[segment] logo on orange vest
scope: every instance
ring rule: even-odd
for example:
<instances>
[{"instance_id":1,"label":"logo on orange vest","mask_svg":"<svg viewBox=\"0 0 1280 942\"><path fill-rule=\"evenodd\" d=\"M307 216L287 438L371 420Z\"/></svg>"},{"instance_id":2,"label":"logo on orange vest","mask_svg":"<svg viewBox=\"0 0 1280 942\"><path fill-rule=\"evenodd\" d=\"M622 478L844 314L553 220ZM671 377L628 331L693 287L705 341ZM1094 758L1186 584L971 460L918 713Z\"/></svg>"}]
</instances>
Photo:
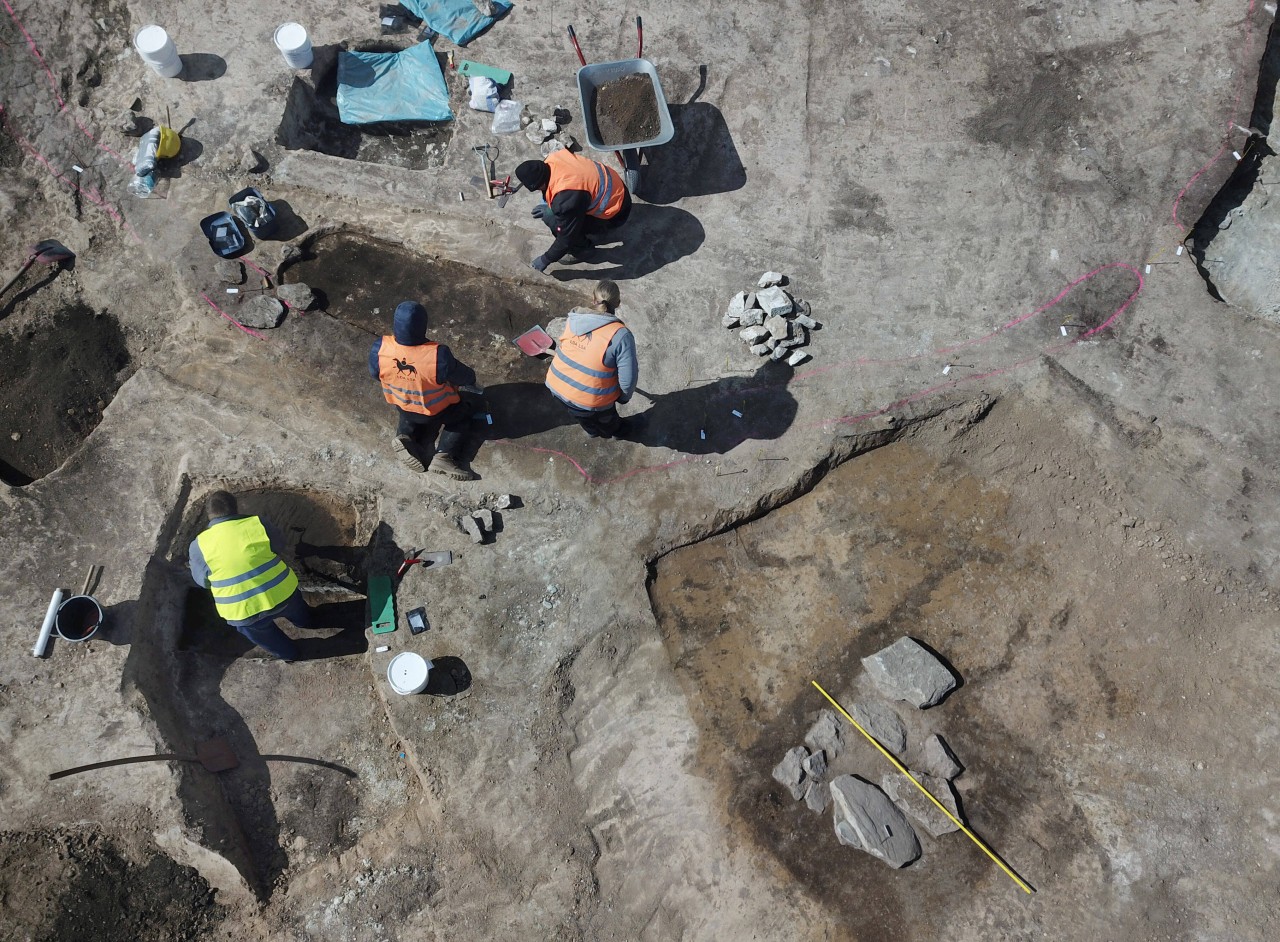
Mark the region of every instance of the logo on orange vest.
<instances>
[{"instance_id":1,"label":"logo on orange vest","mask_svg":"<svg viewBox=\"0 0 1280 942\"><path fill-rule=\"evenodd\" d=\"M393 358L396 368L399 373L417 374L416 368L405 360L397 358Z\"/></svg>"}]
</instances>

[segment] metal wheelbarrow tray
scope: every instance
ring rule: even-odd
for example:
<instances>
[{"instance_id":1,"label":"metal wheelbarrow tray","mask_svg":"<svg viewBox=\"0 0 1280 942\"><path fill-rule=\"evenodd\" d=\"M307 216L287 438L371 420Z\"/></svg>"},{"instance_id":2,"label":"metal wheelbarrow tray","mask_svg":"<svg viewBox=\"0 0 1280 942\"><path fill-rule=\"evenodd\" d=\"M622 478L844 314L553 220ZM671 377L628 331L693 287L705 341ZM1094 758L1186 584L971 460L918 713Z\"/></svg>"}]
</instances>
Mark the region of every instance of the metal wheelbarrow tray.
<instances>
[{"instance_id":1,"label":"metal wheelbarrow tray","mask_svg":"<svg viewBox=\"0 0 1280 942\"><path fill-rule=\"evenodd\" d=\"M617 150L634 150L666 144L674 137L675 130L656 69L650 61L638 58L582 66L578 71L577 78L585 132L588 144L594 149L602 151ZM643 141L606 144L601 141L593 106L595 94L600 87L610 82L637 74L650 77L655 95L659 121L659 131L655 137Z\"/></svg>"}]
</instances>

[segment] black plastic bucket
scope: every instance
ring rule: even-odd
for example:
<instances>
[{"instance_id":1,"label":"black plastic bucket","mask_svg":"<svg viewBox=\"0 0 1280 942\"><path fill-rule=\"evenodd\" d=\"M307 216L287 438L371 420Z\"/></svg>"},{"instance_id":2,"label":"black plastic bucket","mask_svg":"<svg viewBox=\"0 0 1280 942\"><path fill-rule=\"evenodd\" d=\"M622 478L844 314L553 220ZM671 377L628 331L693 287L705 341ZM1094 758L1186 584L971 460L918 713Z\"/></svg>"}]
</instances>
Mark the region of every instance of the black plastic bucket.
<instances>
[{"instance_id":1,"label":"black plastic bucket","mask_svg":"<svg viewBox=\"0 0 1280 942\"><path fill-rule=\"evenodd\" d=\"M92 596L81 595L69 598L62 602L57 611L55 619L55 628L59 636L70 642L83 642L92 638L104 621L104 614L98 602Z\"/></svg>"}]
</instances>

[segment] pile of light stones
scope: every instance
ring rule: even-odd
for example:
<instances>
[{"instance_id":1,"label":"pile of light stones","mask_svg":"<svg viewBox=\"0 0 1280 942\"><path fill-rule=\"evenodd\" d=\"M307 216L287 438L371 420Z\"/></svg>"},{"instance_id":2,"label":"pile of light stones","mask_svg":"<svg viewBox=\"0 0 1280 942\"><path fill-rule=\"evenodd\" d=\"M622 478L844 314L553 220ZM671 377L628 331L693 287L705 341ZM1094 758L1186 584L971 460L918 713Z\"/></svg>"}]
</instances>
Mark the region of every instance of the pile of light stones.
<instances>
[{"instance_id":1,"label":"pile of light stones","mask_svg":"<svg viewBox=\"0 0 1280 942\"><path fill-rule=\"evenodd\" d=\"M831 774L848 736L859 737L859 733L831 710L822 710L804 738L805 745L791 748L773 770L773 778L813 812L822 813L831 804L835 834L840 843L863 851L898 869L921 857L919 838L908 817L935 838L959 828L895 769L881 776L879 786L856 774ZM952 674L928 649L905 637L861 661L874 686L889 701L905 701L918 709L938 704L956 685ZM918 753L917 770L910 770L912 775L958 819L963 821L951 782L964 770L940 735L928 735ZM872 701L854 702L849 711L856 721L886 749L906 765L908 734L900 716L888 702Z\"/></svg>"},{"instance_id":2,"label":"pile of light stones","mask_svg":"<svg viewBox=\"0 0 1280 942\"><path fill-rule=\"evenodd\" d=\"M811 307L807 301L793 296L782 286L789 284L787 276L770 270L761 276L754 291L741 291L731 299L726 313L721 317L724 328L739 330L739 335L753 354L770 357L774 361L785 361L793 367L810 359L811 353L801 349L810 343L811 332L821 328L821 324L811 317Z\"/></svg>"}]
</instances>

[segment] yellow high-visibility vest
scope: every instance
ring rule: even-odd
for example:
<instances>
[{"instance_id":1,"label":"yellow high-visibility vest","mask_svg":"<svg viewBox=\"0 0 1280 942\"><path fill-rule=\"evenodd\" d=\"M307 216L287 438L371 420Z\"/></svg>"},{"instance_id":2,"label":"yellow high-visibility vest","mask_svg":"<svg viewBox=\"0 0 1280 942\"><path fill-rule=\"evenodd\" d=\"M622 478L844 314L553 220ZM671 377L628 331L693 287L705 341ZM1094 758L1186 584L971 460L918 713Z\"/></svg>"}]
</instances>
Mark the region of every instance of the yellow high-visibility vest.
<instances>
[{"instance_id":1,"label":"yellow high-visibility vest","mask_svg":"<svg viewBox=\"0 0 1280 942\"><path fill-rule=\"evenodd\" d=\"M228 622L243 622L279 607L291 597L298 587L296 575L272 548L264 526L257 516L222 521L197 535L197 542L210 570L208 582L218 613Z\"/></svg>"}]
</instances>

